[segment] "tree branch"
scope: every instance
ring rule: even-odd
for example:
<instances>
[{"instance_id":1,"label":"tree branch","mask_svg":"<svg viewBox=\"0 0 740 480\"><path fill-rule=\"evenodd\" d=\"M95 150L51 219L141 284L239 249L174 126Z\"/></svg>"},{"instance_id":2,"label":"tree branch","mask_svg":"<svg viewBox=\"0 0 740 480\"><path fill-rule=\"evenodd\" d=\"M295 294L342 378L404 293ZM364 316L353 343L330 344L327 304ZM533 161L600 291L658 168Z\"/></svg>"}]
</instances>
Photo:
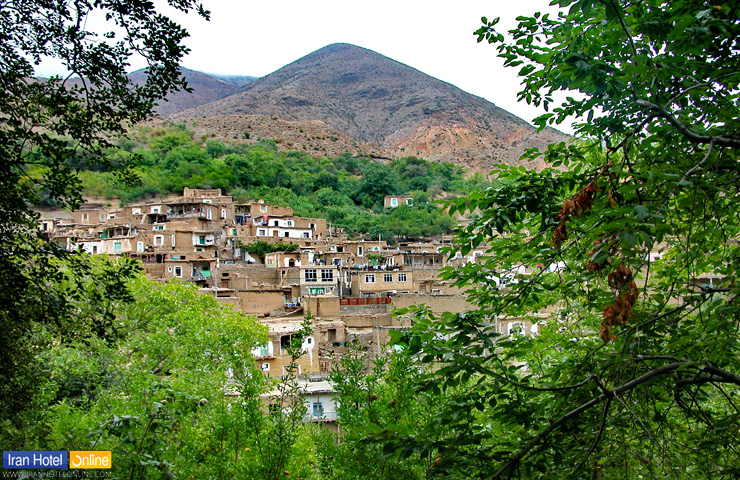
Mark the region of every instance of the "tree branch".
<instances>
[{"instance_id":1,"label":"tree branch","mask_svg":"<svg viewBox=\"0 0 740 480\"><path fill-rule=\"evenodd\" d=\"M721 368L710 365L706 365L701 369L715 376L723 378L725 381L721 383L732 383L740 386L740 376Z\"/></svg>"},{"instance_id":2,"label":"tree branch","mask_svg":"<svg viewBox=\"0 0 740 480\"><path fill-rule=\"evenodd\" d=\"M740 148L740 139L736 138L721 136L711 136L699 134L691 130L676 119L671 112L663 107L639 98L635 103L640 106L645 107L653 111L658 116L664 118L683 135L691 141L695 143L706 144L713 143L721 147Z\"/></svg>"},{"instance_id":3,"label":"tree branch","mask_svg":"<svg viewBox=\"0 0 740 480\"><path fill-rule=\"evenodd\" d=\"M623 392L628 391L655 377L673 372L681 367L692 363L687 361L683 361L662 366L618 387L605 392L564 415L552 423L535 437L493 475L492 479L500 479L502 474L517 463L530 451L552 432L573 418L578 416L592 407Z\"/></svg>"}]
</instances>

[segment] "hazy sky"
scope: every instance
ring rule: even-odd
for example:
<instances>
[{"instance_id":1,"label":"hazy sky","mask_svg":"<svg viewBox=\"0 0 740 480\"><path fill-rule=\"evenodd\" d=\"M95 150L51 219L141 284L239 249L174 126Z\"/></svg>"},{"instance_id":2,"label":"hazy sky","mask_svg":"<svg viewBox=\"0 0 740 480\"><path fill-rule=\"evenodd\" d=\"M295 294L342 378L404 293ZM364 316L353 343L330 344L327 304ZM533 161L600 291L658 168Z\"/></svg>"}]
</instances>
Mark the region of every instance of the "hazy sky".
<instances>
[{"instance_id":1,"label":"hazy sky","mask_svg":"<svg viewBox=\"0 0 740 480\"><path fill-rule=\"evenodd\" d=\"M264 76L326 45L339 42L357 45L374 51L488 100L528 121L543 112L515 101L520 84L515 69L504 69L494 47L484 43L478 44L473 33L481 25L480 16L501 17L503 30L515 25L515 16L549 10L549 0L457 0L376 0L369 2L354 2L334 0L292 0L270 1L226 0L202 0L206 7L213 12L209 23L194 14L174 17L191 33L186 43L193 51L184 59L183 66L195 70L211 73ZM38 74L47 75L55 68L50 63L47 70L40 69Z\"/></svg>"}]
</instances>

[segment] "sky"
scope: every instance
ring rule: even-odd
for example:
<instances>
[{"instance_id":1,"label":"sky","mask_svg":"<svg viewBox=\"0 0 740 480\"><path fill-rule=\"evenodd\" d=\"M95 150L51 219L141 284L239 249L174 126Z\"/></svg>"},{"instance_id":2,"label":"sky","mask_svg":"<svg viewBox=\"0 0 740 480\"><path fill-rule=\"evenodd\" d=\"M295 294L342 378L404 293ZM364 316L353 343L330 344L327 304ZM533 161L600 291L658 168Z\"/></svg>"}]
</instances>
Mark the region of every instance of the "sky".
<instances>
[{"instance_id":1,"label":"sky","mask_svg":"<svg viewBox=\"0 0 740 480\"><path fill-rule=\"evenodd\" d=\"M538 11L553 11L548 0L425 0L376 0L369 2L330 0L298 1L203 0L204 6L212 12L209 23L195 14L172 16L188 30L190 36L185 43L192 50L181 64L187 68L207 73L264 76L312 52L332 43L348 43L369 49L454 85L469 93L482 97L528 121L545 112L517 101L520 80L517 76L517 69L503 67L503 60L496 57L495 47L484 43L478 44L473 32L482 25L480 17L501 17L501 32L512 28L518 15L528 15ZM49 63L36 73L45 76L54 73L59 67ZM561 130L570 133L569 127L561 126ZM133 65L134 69L145 65Z\"/></svg>"}]
</instances>

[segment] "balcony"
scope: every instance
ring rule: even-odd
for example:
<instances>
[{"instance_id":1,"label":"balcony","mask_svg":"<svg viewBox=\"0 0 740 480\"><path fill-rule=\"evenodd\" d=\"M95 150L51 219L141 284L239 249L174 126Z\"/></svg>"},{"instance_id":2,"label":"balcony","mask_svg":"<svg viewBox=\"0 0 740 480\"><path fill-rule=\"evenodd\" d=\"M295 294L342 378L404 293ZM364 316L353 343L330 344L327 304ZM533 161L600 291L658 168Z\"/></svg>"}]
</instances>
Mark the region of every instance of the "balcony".
<instances>
[{"instance_id":1,"label":"balcony","mask_svg":"<svg viewBox=\"0 0 740 480\"><path fill-rule=\"evenodd\" d=\"M304 415L302 419L304 423L317 422L335 422L337 419L337 412L324 412L319 416L315 416L312 414L308 414Z\"/></svg>"}]
</instances>

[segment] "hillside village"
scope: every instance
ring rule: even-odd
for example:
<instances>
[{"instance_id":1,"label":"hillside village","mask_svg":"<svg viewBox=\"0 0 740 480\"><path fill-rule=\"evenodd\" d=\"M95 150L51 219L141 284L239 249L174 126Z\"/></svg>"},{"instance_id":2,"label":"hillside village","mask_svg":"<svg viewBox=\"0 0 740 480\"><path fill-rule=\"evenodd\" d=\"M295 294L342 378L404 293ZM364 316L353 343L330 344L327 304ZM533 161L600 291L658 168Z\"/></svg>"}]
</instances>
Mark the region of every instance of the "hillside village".
<instances>
[{"instance_id":1,"label":"hillside village","mask_svg":"<svg viewBox=\"0 0 740 480\"><path fill-rule=\"evenodd\" d=\"M443 248L450 245L451 238L441 237L427 242L403 243L391 247L384 241L350 240L342 230L328 225L326 219L298 217L289 208L270 205L257 201L239 204L218 189L184 189L182 195L115 208L88 203L73 212L71 220L41 219L40 228L51 239L70 250L80 249L92 255L124 256L139 260L144 273L151 279L164 282L176 279L198 285L202 294L215 296L219 301L246 315L256 315L269 329L270 342L254 350L263 371L273 377L281 377L290 359L286 350L292 334L299 330L305 314L314 317L314 336L305 340L305 353L299 360L300 374L327 374L336 355L345 352L349 340L359 341L373 354L383 353L382 346L388 342L390 330L409 327L410 318L394 318L390 312L395 308L424 303L434 311L462 312L470 307L463 292L437 277L440 269L447 266L458 266L482 256L483 251L472 251L468 257L459 256L449 259ZM285 250L266 253L263 258L248 252L247 246L255 242L286 246ZM384 198L385 208L414 203L412 196L398 195ZM511 330L514 321L500 325L503 332Z\"/></svg>"}]
</instances>

